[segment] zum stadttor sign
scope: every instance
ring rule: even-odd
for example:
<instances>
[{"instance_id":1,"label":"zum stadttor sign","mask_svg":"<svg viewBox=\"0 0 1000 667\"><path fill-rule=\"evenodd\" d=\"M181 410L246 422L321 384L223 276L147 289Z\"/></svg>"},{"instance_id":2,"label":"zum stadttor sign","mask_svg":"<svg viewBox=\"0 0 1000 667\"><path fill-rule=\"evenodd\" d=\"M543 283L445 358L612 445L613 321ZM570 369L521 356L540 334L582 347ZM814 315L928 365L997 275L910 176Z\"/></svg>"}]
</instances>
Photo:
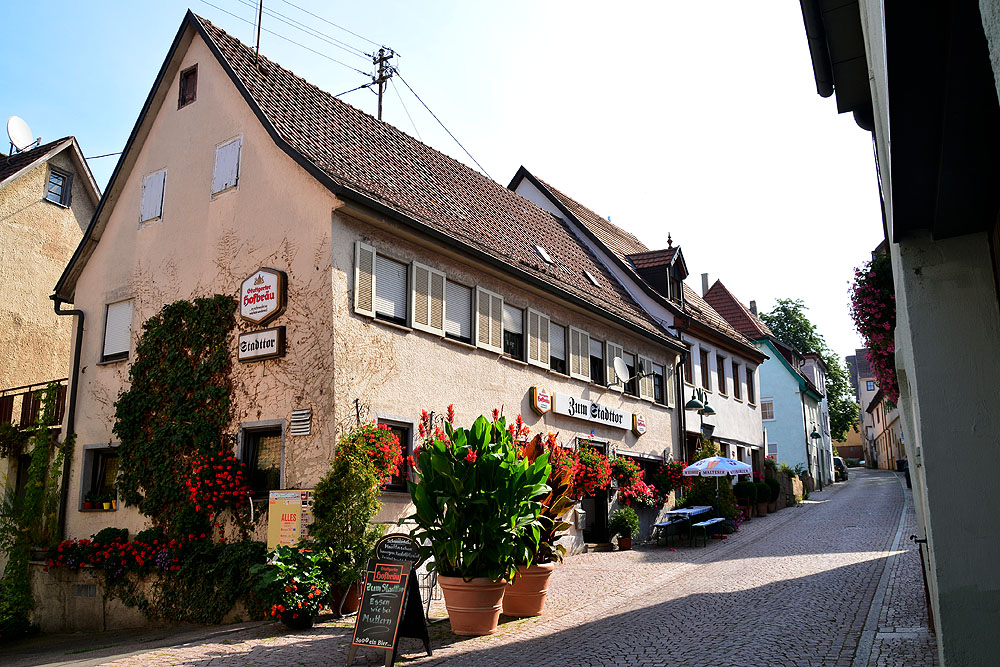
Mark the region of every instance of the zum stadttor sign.
<instances>
[{"instance_id":1,"label":"zum stadttor sign","mask_svg":"<svg viewBox=\"0 0 1000 667\"><path fill-rule=\"evenodd\" d=\"M287 297L287 278L285 272L272 268L262 267L242 282L240 297L240 315L242 319L257 325L263 325L281 314L285 310Z\"/></svg>"}]
</instances>

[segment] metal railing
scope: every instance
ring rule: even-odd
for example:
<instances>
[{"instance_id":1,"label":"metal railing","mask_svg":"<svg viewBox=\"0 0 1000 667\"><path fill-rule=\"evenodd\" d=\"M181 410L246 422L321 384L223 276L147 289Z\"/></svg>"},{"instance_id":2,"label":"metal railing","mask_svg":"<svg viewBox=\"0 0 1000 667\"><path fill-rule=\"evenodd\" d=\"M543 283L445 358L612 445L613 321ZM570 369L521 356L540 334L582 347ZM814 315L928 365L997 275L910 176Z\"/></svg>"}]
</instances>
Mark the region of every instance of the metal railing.
<instances>
[{"instance_id":1,"label":"metal railing","mask_svg":"<svg viewBox=\"0 0 1000 667\"><path fill-rule=\"evenodd\" d=\"M13 423L23 427L33 425L36 421L40 412L43 393L52 382L57 383L56 408L56 424L61 424L65 412L67 389L67 378L54 380L0 390L0 423Z\"/></svg>"}]
</instances>

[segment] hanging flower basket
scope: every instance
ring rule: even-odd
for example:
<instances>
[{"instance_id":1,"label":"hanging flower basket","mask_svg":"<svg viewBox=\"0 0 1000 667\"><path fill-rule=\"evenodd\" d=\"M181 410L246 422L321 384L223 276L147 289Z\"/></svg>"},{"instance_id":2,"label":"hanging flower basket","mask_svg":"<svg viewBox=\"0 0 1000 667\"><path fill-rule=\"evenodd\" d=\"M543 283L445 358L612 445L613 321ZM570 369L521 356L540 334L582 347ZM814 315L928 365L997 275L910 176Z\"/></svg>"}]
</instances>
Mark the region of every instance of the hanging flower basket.
<instances>
[{"instance_id":1,"label":"hanging flower basket","mask_svg":"<svg viewBox=\"0 0 1000 667\"><path fill-rule=\"evenodd\" d=\"M867 356L877 383L890 402L898 401L899 390L896 376L894 335L896 320L896 306L891 263L888 254L882 253L855 270L855 279L851 289L850 313L857 329L868 349Z\"/></svg>"}]
</instances>

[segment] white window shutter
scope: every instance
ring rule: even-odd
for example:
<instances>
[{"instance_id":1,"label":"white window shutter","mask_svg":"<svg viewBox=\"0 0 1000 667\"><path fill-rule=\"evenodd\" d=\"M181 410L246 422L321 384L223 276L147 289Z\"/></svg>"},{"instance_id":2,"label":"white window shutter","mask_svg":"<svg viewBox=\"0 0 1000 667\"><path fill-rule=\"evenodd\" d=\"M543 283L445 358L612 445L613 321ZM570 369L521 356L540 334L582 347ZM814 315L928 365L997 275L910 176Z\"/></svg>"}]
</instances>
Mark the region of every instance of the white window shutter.
<instances>
[{"instance_id":1,"label":"white window shutter","mask_svg":"<svg viewBox=\"0 0 1000 667\"><path fill-rule=\"evenodd\" d=\"M665 365L664 376L664 392L666 403L671 406L674 405L674 375L675 369L672 362Z\"/></svg>"},{"instance_id":2,"label":"white window shutter","mask_svg":"<svg viewBox=\"0 0 1000 667\"><path fill-rule=\"evenodd\" d=\"M476 298L476 343L478 347L502 354L503 302L503 297L499 295L477 287Z\"/></svg>"},{"instance_id":3,"label":"white window shutter","mask_svg":"<svg viewBox=\"0 0 1000 667\"><path fill-rule=\"evenodd\" d=\"M440 335L444 335L444 292L445 274L413 261L411 268L411 278L412 282L411 299L412 327Z\"/></svg>"},{"instance_id":4,"label":"white window shutter","mask_svg":"<svg viewBox=\"0 0 1000 667\"><path fill-rule=\"evenodd\" d=\"M624 354L623 346L608 340L606 347L607 352L605 356L606 370L606 378L608 386L617 385L623 388L622 384L618 379L614 367L614 358L623 358Z\"/></svg>"},{"instance_id":5,"label":"white window shutter","mask_svg":"<svg viewBox=\"0 0 1000 667\"><path fill-rule=\"evenodd\" d=\"M548 368L550 361L550 320L548 316L529 308L527 312L528 320L528 363Z\"/></svg>"},{"instance_id":6,"label":"white window shutter","mask_svg":"<svg viewBox=\"0 0 1000 667\"><path fill-rule=\"evenodd\" d=\"M162 217L162 208L165 184L165 180L166 170L161 170L143 177L142 182L140 206L140 222L144 222Z\"/></svg>"},{"instance_id":7,"label":"white window shutter","mask_svg":"<svg viewBox=\"0 0 1000 667\"><path fill-rule=\"evenodd\" d=\"M637 374L641 372L643 375L639 380L639 396L643 399L653 400L654 396L654 379L652 373L652 364L651 360L645 357L639 356L637 357L639 368L635 370Z\"/></svg>"},{"instance_id":8,"label":"white window shutter","mask_svg":"<svg viewBox=\"0 0 1000 667\"><path fill-rule=\"evenodd\" d=\"M127 354L130 350L130 343L131 337L130 332L132 316L132 299L111 303L107 306L106 315L103 356L108 357L114 355Z\"/></svg>"},{"instance_id":9,"label":"white window shutter","mask_svg":"<svg viewBox=\"0 0 1000 667\"><path fill-rule=\"evenodd\" d=\"M356 243L355 264L355 285L354 308L356 313L374 318L375 269L376 249L359 241Z\"/></svg>"},{"instance_id":10,"label":"white window shutter","mask_svg":"<svg viewBox=\"0 0 1000 667\"><path fill-rule=\"evenodd\" d=\"M444 328L447 333L464 340L472 341L472 289L450 281L446 281L445 290L445 321Z\"/></svg>"},{"instance_id":11,"label":"white window shutter","mask_svg":"<svg viewBox=\"0 0 1000 667\"><path fill-rule=\"evenodd\" d=\"M570 376L586 380L590 380L589 348L590 344L589 333L576 328L570 327Z\"/></svg>"},{"instance_id":12,"label":"white window shutter","mask_svg":"<svg viewBox=\"0 0 1000 667\"><path fill-rule=\"evenodd\" d=\"M212 184L212 194L216 194L225 190L236 186L238 182L241 145L241 137L215 148L215 165Z\"/></svg>"}]
</instances>

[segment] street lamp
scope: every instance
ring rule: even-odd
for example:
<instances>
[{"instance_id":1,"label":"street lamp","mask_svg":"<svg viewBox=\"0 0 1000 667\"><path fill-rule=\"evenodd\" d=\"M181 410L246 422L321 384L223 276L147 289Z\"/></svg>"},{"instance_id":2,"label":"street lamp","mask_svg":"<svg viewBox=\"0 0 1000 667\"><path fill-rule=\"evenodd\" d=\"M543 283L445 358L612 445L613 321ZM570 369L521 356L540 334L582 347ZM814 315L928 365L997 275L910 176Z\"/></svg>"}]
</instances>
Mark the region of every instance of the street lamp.
<instances>
[{"instance_id":1,"label":"street lamp","mask_svg":"<svg viewBox=\"0 0 1000 667\"><path fill-rule=\"evenodd\" d=\"M693 390L691 399L685 404L685 409L698 412L700 419L700 431L705 435L705 430L704 417L708 416L710 417L717 414L715 410L708 404L708 399L707 392L700 388L697 388ZM714 429L714 425L710 425Z\"/></svg>"}]
</instances>

